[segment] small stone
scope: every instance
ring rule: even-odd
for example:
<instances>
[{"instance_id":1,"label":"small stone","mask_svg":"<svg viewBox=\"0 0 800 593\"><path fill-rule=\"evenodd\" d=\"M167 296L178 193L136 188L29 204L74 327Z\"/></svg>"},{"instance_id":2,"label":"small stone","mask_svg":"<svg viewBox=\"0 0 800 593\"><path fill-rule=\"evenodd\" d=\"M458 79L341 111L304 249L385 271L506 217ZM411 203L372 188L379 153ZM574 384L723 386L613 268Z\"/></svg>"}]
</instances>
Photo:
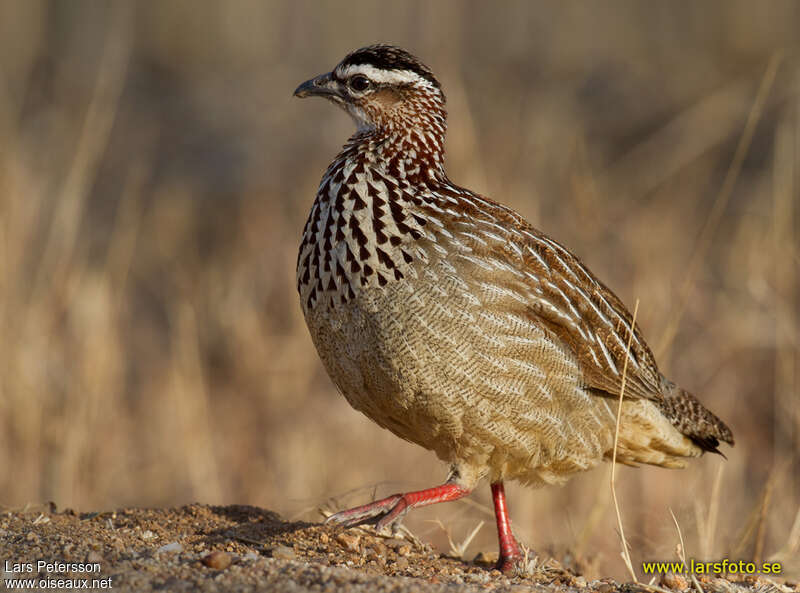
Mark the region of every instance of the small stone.
<instances>
[{"instance_id":1,"label":"small stone","mask_svg":"<svg viewBox=\"0 0 800 593\"><path fill-rule=\"evenodd\" d=\"M379 541L377 541L372 544L372 547L375 551L378 556L385 557L388 553L388 548L384 544Z\"/></svg>"},{"instance_id":2,"label":"small stone","mask_svg":"<svg viewBox=\"0 0 800 593\"><path fill-rule=\"evenodd\" d=\"M322 533L320 536L319 540L321 544L328 544L329 542L329 537L326 533Z\"/></svg>"},{"instance_id":3,"label":"small stone","mask_svg":"<svg viewBox=\"0 0 800 593\"><path fill-rule=\"evenodd\" d=\"M88 563L94 564L97 563L102 563L103 558L96 550L92 550L87 554L86 561Z\"/></svg>"},{"instance_id":4,"label":"small stone","mask_svg":"<svg viewBox=\"0 0 800 593\"><path fill-rule=\"evenodd\" d=\"M406 570L409 566L409 561L407 558L403 557L398 557L395 562L394 565L397 570Z\"/></svg>"},{"instance_id":5,"label":"small stone","mask_svg":"<svg viewBox=\"0 0 800 593\"><path fill-rule=\"evenodd\" d=\"M280 545L272 548L272 557L276 559L287 560L294 560L297 556L295 551L291 548L284 545Z\"/></svg>"},{"instance_id":6,"label":"small stone","mask_svg":"<svg viewBox=\"0 0 800 593\"><path fill-rule=\"evenodd\" d=\"M348 550L355 552L359 552L360 535L341 533L337 535L336 540L343 546Z\"/></svg>"},{"instance_id":7,"label":"small stone","mask_svg":"<svg viewBox=\"0 0 800 593\"><path fill-rule=\"evenodd\" d=\"M157 537L151 530L147 530L141 533L141 539L148 541L147 540L155 539Z\"/></svg>"},{"instance_id":8,"label":"small stone","mask_svg":"<svg viewBox=\"0 0 800 593\"><path fill-rule=\"evenodd\" d=\"M377 547L379 544L376 543L364 549L364 556L366 560L379 566L384 567L386 564L386 554L381 552Z\"/></svg>"},{"instance_id":9,"label":"small stone","mask_svg":"<svg viewBox=\"0 0 800 593\"><path fill-rule=\"evenodd\" d=\"M171 542L173 543L166 544L160 547L156 551L156 553L178 553L183 551L183 547L180 543L176 542Z\"/></svg>"},{"instance_id":10,"label":"small stone","mask_svg":"<svg viewBox=\"0 0 800 593\"><path fill-rule=\"evenodd\" d=\"M573 585L579 588L585 588L589 585L585 577L581 576L577 576L573 578Z\"/></svg>"},{"instance_id":11,"label":"small stone","mask_svg":"<svg viewBox=\"0 0 800 593\"><path fill-rule=\"evenodd\" d=\"M208 567L217 570L223 570L230 566L232 559L231 555L226 552L217 550L211 552L202 558L201 563Z\"/></svg>"},{"instance_id":12,"label":"small stone","mask_svg":"<svg viewBox=\"0 0 800 593\"><path fill-rule=\"evenodd\" d=\"M411 546L406 544L406 545L402 546L397 549L397 554L401 556L406 556L410 555L411 551Z\"/></svg>"},{"instance_id":13,"label":"small stone","mask_svg":"<svg viewBox=\"0 0 800 593\"><path fill-rule=\"evenodd\" d=\"M615 590L614 586L608 583L600 583L597 587L596 591L599 593L611 593Z\"/></svg>"},{"instance_id":14,"label":"small stone","mask_svg":"<svg viewBox=\"0 0 800 593\"><path fill-rule=\"evenodd\" d=\"M683 591L688 588L688 581L683 575L677 574L671 572L667 572L661 575L660 582L661 585L670 589Z\"/></svg>"},{"instance_id":15,"label":"small stone","mask_svg":"<svg viewBox=\"0 0 800 593\"><path fill-rule=\"evenodd\" d=\"M26 540L29 542L34 543L38 543L40 540L40 538L35 532L31 531L26 535Z\"/></svg>"},{"instance_id":16,"label":"small stone","mask_svg":"<svg viewBox=\"0 0 800 593\"><path fill-rule=\"evenodd\" d=\"M478 583L481 584L485 584L490 578L489 574L484 572L480 573L470 573L465 576L465 580L468 582Z\"/></svg>"}]
</instances>

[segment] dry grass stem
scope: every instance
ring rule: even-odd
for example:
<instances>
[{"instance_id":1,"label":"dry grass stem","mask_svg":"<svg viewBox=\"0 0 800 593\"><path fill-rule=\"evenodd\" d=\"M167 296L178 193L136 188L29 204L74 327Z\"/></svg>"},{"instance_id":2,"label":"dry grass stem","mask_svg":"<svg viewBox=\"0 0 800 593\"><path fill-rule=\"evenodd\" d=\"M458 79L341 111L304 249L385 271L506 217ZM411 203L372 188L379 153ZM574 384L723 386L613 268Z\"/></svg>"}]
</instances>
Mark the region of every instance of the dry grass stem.
<instances>
[{"instance_id":1,"label":"dry grass stem","mask_svg":"<svg viewBox=\"0 0 800 593\"><path fill-rule=\"evenodd\" d=\"M468 547L485 523L482 519L465 538L461 543L456 544L452 538L451 530L439 519L434 519L429 521L439 527L445 535L448 541L449 547L449 555L457 558L464 559L466 551Z\"/></svg>"},{"instance_id":2,"label":"dry grass stem","mask_svg":"<svg viewBox=\"0 0 800 593\"><path fill-rule=\"evenodd\" d=\"M624 532L623 524L615 486L615 472L621 415L623 403L630 347L632 342L636 324L636 320L638 313L639 299L637 299L635 305L631 325L631 330L628 337L619 396L615 427L614 444L612 458L610 484L611 482L611 492L616 514L617 522L622 548L621 555L633 582L638 583L638 579L634 570L630 556L629 547Z\"/></svg>"},{"instance_id":3,"label":"dry grass stem","mask_svg":"<svg viewBox=\"0 0 800 593\"><path fill-rule=\"evenodd\" d=\"M776 475L774 469L766 483L758 516L753 557L754 563L760 563L763 558L765 537L767 528L767 518L769 509L776 480Z\"/></svg>"},{"instance_id":4,"label":"dry grass stem","mask_svg":"<svg viewBox=\"0 0 800 593\"><path fill-rule=\"evenodd\" d=\"M669 511L677 531L679 537L678 556L684 566L684 570L688 572L688 565L686 559L686 550L680 526L671 508L670 507ZM699 593L704 593L704 592L695 575L691 572L690 577L692 582Z\"/></svg>"},{"instance_id":5,"label":"dry grass stem","mask_svg":"<svg viewBox=\"0 0 800 593\"><path fill-rule=\"evenodd\" d=\"M762 489L758 500L754 507L751 511L747 522L740 535L731 555L733 557L740 557L743 555L748 543L753 542L753 553L751 557L754 562L758 561L756 554L758 552L759 545L758 541L764 537L766 532L766 528L765 523L772 492L776 478L776 471L774 468L771 472Z\"/></svg>"},{"instance_id":6,"label":"dry grass stem","mask_svg":"<svg viewBox=\"0 0 800 593\"><path fill-rule=\"evenodd\" d=\"M761 118L767 98L774 83L777 71L783 57L783 52L777 52L770 57L755 98L748 114L746 122L735 152L721 187L708 214L685 274L684 281L678 294L678 304L655 348L657 356L665 355L676 335L691 294L697 273L706 256L712 240L740 174L743 162L751 145L757 124Z\"/></svg>"},{"instance_id":7,"label":"dry grass stem","mask_svg":"<svg viewBox=\"0 0 800 593\"><path fill-rule=\"evenodd\" d=\"M783 561L785 562L793 558L796 558L800 552L800 508L798 508L793 524L784 546L770 558L770 560L777 561Z\"/></svg>"},{"instance_id":8,"label":"dry grass stem","mask_svg":"<svg viewBox=\"0 0 800 593\"><path fill-rule=\"evenodd\" d=\"M714 537L717 530L717 524L719 512L721 487L722 480L725 464L721 462L718 466L714 479L711 491L707 513L704 511L702 503L699 498L695 500L695 515L697 526L697 530L702 560L709 560L713 557L714 543Z\"/></svg>"}]
</instances>

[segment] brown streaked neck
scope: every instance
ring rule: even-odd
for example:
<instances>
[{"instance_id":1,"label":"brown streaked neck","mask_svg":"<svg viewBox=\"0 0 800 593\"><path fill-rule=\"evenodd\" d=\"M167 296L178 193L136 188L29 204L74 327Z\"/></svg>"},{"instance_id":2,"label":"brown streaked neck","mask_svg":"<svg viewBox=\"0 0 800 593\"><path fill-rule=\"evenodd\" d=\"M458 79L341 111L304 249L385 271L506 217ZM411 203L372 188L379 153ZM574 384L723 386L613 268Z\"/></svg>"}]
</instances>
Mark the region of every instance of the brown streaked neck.
<instances>
[{"instance_id":1,"label":"brown streaked neck","mask_svg":"<svg viewBox=\"0 0 800 593\"><path fill-rule=\"evenodd\" d=\"M354 156L359 153L367 155L367 159L374 163L383 163L387 173L395 179L403 179L412 185L427 184L446 180L443 161L444 153L444 139L446 131L446 112L441 102L428 100L433 105L423 106L418 105L413 109L405 109L372 129L362 130L353 135L345 146L342 156Z\"/></svg>"}]
</instances>

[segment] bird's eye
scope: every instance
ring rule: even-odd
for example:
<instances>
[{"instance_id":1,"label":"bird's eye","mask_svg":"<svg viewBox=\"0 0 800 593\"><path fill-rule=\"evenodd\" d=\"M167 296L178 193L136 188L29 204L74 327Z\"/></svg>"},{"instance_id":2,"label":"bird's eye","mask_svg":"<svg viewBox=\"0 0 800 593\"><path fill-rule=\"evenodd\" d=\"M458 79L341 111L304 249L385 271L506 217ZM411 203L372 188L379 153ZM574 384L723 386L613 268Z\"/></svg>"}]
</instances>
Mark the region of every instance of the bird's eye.
<instances>
[{"instance_id":1,"label":"bird's eye","mask_svg":"<svg viewBox=\"0 0 800 593\"><path fill-rule=\"evenodd\" d=\"M349 79L349 87L356 91L361 92L367 90L370 86L370 80L364 76L360 75L357 75Z\"/></svg>"}]
</instances>

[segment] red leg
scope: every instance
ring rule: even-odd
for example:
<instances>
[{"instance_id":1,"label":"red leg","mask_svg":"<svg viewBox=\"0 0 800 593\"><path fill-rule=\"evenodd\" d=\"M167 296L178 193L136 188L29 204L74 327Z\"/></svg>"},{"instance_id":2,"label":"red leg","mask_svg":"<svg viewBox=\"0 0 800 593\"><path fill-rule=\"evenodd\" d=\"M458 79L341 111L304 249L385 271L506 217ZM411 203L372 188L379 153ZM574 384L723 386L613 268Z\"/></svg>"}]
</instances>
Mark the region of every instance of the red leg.
<instances>
[{"instance_id":1,"label":"red leg","mask_svg":"<svg viewBox=\"0 0 800 593\"><path fill-rule=\"evenodd\" d=\"M516 563L523 557L518 544L512 532L506 503L506 499L503 482L499 481L491 484L493 500L498 532L498 536L500 548L500 553L497 568L503 572L508 572L512 571Z\"/></svg>"},{"instance_id":2,"label":"red leg","mask_svg":"<svg viewBox=\"0 0 800 593\"><path fill-rule=\"evenodd\" d=\"M469 494L471 491L454 483L446 483L433 488L401 494L396 494L374 502L342 511L328 517L327 522L334 522L347 526L351 526L373 517L383 515L376 525L376 530L379 531L395 522L413 508L459 499Z\"/></svg>"}]
</instances>

